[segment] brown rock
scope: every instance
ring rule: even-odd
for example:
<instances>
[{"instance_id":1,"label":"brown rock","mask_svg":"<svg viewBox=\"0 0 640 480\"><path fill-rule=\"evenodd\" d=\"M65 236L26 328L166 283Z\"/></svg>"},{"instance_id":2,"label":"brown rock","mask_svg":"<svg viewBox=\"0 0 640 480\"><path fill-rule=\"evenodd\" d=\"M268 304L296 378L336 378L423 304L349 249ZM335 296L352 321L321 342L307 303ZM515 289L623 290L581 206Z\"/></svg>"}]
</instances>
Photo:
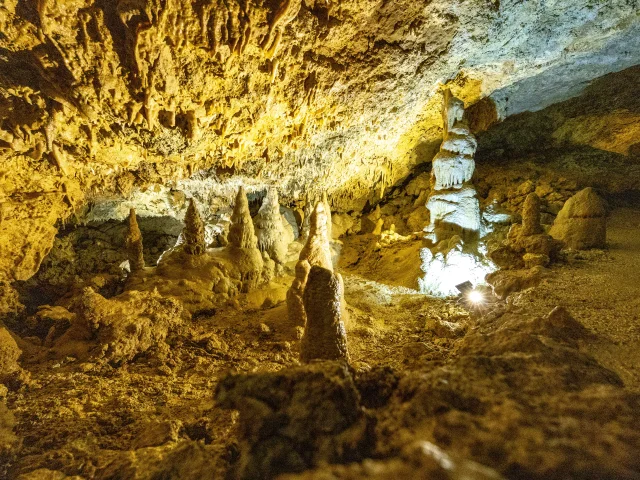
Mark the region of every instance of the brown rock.
<instances>
[{"instance_id":1,"label":"brown rock","mask_svg":"<svg viewBox=\"0 0 640 480\"><path fill-rule=\"evenodd\" d=\"M313 266L310 271L303 297L304 306L307 317L305 332L301 342L301 353L300 357L303 362L319 359L328 360L349 360L347 348L346 334L342 316L341 300L343 295L343 285L341 275L333 273L329 270L318 266Z\"/></svg>"},{"instance_id":2,"label":"brown rock","mask_svg":"<svg viewBox=\"0 0 640 480\"><path fill-rule=\"evenodd\" d=\"M593 188L585 188L576 194L567 201L558 215L549 233L555 238L562 241L569 248L575 249L604 248L606 244L606 210L603 202Z\"/></svg>"},{"instance_id":3,"label":"brown rock","mask_svg":"<svg viewBox=\"0 0 640 480\"><path fill-rule=\"evenodd\" d=\"M523 206L522 217L522 226L520 234L526 236L538 234L542 233L543 231L540 221L540 199L536 193L529 193L526 198Z\"/></svg>"},{"instance_id":4,"label":"brown rock","mask_svg":"<svg viewBox=\"0 0 640 480\"><path fill-rule=\"evenodd\" d=\"M16 342L4 325L0 324L0 384L6 376L19 370L18 359L22 353Z\"/></svg>"}]
</instances>

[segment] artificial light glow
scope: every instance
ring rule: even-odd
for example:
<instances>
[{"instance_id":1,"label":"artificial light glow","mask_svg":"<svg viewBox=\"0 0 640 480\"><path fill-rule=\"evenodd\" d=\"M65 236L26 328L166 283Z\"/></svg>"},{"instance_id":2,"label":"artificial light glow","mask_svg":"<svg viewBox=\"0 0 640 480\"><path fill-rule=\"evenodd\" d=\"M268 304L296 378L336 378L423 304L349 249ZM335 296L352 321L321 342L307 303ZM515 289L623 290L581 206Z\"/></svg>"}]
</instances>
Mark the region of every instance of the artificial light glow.
<instances>
[{"instance_id":1,"label":"artificial light glow","mask_svg":"<svg viewBox=\"0 0 640 480\"><path fill-rule=\"evenodd\" d=\"M484 302L484 297L482 293L477 290L473 290L468 293L468 300L474 304L479 304Z\"/></svg>"}]
</instances>

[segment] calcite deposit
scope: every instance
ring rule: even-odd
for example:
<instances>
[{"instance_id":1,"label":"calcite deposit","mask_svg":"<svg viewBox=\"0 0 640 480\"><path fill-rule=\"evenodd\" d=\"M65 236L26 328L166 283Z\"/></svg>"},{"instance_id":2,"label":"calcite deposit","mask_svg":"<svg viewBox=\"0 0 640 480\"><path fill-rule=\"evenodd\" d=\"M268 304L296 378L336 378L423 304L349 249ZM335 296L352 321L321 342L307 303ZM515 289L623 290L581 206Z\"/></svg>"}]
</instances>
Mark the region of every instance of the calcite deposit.
<instances>
[{"instance_id":1,"label":"calcite deposit","mask_svg":"<svg viewBox=\"0 0 640 480\"><path fill-rule=\"evenodd\" d=\"M602 201L593 188L587 188L570 197L558 214L550 231L550 235L564 243L567 247L575 249L604 248L606 241L606 209Z\"/></svg>"}]
</instances>

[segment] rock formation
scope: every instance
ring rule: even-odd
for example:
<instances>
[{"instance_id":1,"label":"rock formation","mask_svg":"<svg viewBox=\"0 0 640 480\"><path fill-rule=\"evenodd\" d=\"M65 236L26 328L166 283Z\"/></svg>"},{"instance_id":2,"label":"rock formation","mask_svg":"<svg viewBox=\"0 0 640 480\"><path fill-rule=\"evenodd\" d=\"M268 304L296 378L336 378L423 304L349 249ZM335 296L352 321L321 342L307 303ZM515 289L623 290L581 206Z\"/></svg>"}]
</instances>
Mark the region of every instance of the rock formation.
<instances>
[{"instance_id":1,"label":"rock formation","mask_svg":"<svg viewBox=\"0 0 640 480\"><path fill-rule=\"evenodd\" d=\"M539 234L543 232L543 229L540 222L540 199L537 194L531 193L526 198L523 206L522 215L522 226L519 235L528 236Z\"/></svg>"},{"instance_id":2,"label":"rock formation","mask_svg":"<svg viewBox=\"0 0 640 480\"><path fill-rule=\"evenodd\" d=\"M464 119L464 105L461 100L453 96L448 88L443 91L442 117L443 121L443 140L439 153L433 158L431 179L433 188L427 203L431 216L431 225L427 231L438 241L445 237L449 231L458 234L478 233L480 229L480 208L474 187L469 184L475 168L474 156L477 146L477 142Z\"/></svg>"},{"instance_id":3,"label":"rock formation","mask_svg":"<svg viewBox=\"0 0 640 480\"><path fill-rule=\"evenodd\" d=\"M299 260L295 267L295 277L290 288L287 292L286 298L288 317L291 324L297 326L303 327L306 322L306 316L303 298L303 296L311 266L307 260Z\"/></svg>"},{"instance_id":4,"label":"rock formation","mask_svg":"<svg viewBox=\"0 0 640 480\"><path fill-rule=\"evenodd\" d=\"M327 233L327 213L323 202L319 202L310 216L310 228L308 237L305 245L300 253L299 259L308 261L311 266L320 266L333 272L333 265L331 257L331 250Z\"/></svg>"},{"instance_id":5,"label":"rock formation","mask_svg":"<svg viewBox=\"0 0 640 480\"><path fill-rule=\"evenodd\" d=\"M232 478L239 479L275 478L286 472L297 472L323 464L339 463L356 460L367 454L371 446L370 422L360 405L360 398L348 369L343 362L318 362L312 364L283 369L274 373L265 373L230 375L223 379L216 392L216 400L222 408L240 410L240 458L235 467ZM270 402L268 398L278 398L278 402Z\"/></svg>"},{"instance_id":6,"label":"rock formation","mask_svg":"<svg viewBox=\"0 0 640 480\"><path fill-rule=\"evenodd\" d=\"M556 218L552 227L549 232L552 237L563 242L566 247L579 250L594 248L604 248L606 244L606 209L602 201L593 188L585 188L568 199Z\"/></svg>"},{"instance_id":7,"label":"rock formation","mask_svg":"<svg viewBox=\"0 0 640 480\"><path fill-rule=\"evenodd\" d=\"M253 249L257 248L257 239L255 235L254 226L249 209L247 197L243 186L241 186L238 191L231 219L231 223L227 239L230 246L243 249Z\"/></svg>"},{"instance_id":8,"label":"rock formation","mask_svg":"<svg viewBox=\"0 0 640 480\"><path fill-rule=\"evenodd\" d=\"M205 246L204 225L198 210L193 199L190 199L189 205L184 219L185 227L183 231L184 241L184 251L191 255L200 255L204 253L206 248Z\"/></svg>"},{"instance_id":9,"label":"rock formation","mask_svg":"<svg viewBox=\"0 0 640 480\"><path fill-rule=\"evenodd\" d=\"M522 211L522 223L511 225L507 238L501 245L490 252L489 257L499 266L503 269L531 268L538 265L545 266L555 257L560 248L560 244L549 235L545 233L540 221L540 200L536 193L529 193L524 201Z\"/></svg>"},{"instance_id":10,"label":"rock formation","mask_svg":"<svg viewBox=\"0 0 640 480\"><path fill-rule=\"evenodd\" d=\"M258 242L254 231L254 227L249 208L246 194L244 188L241 186L238 191L229 229L227 250L234 264L234 268L238 271L242 285L242 291L246 292L252 289L261 281L264 262L260 251L257 246Z\"/></svg>"},{"instance_id":11,"label":"rock formation","mask_svg":"<svg viewBox=\"0 0 640 480\"><path fill-rule=\"evenodd\" d=\"M333 272L333 265L331 259L331 252L329 242L327 237L325 208L323 203L319 202L310 217L310 228L306 243L300 252L299 259L295 269L295 278L293 283L287 294L288 318L293 325L304 326L306 322L306 318L303 299L303 294L307 281L307 277L312 266L318 266Z\"/></svg>"},{"instance_id":12,"label":"rock formation","mask_svg":"<svg viewBox=\"0 0 640 480\"><path fill-rule=\"evenodd\" d=\"M322 202L324 206L327 224L327 230L326 234L329 241L333 240L333 234L332 230L333 226L332 219L331 210L326 191L324 191L322 195Z\"/></svg>"},{"instance_id":13,"label":"rock formation","mask_svg":"<svg viewBox=\"0 0 640 480\"><path fill-rule=\"evenodd\" d=\"M477 142L464 118L464 102L452 95L447 87L443 92L442 118L443 126L443 140L440 150L433 160L431 179L432 189L425 204L430 214L430 224L425 230L427 239L435 245L430 248L423 248L421 252L421 268L425 275L418 279L419 289L425 293L440 295L457 295L456 285L465 281L471 281L474 285L483 282L485 275L493 270L493 265L483 255L477 242L481 233L481 221L480 206L474 186L470 183L475 167L474 155L477 147Z\"/></svg>"},{"instance_id":14,"label":"rock formation","mask_svg":"<svg viewBox=\"0 0 640 480\"><path fill-rule=\"evenodd\" d=\"M19 370L18 360L21 354L22 353L15 340L4 325L0 321L0 385L6 380L9 375Z\"/></svg>"},{"instance_id":15,"label":"rock formation","mask_svg":"<svg viewBox=\"0 0 640 480\"><path fill-rule=\"evenodd\" d=\"M127 236L125 240L125 244L129 261L130 271L133 273L141 270L145 267L143 252L142 236L137 223L135 209L131 208L130 211L128 221L128 227L129 225Z\"/></svg>"},{"instance_id":16,"label":"rock formation","mask_svg":"<svg viewBox=\"0 0 640 480\"><path fill-rule=\"evenodd\" d=\"M285 227L280 212L280 207L276 188L269 188L261 206L254 220L254 224L256 229L257 245L260 250L267 253L271 259L279 265L284 264L286 260L287 248Z\"/></svg>"},{"instance_id":17,"label":"rock formation","mask_svg":"<svg viewBox=\"0 0 640 480\"><path fill-rule=\"evenodd\" d=\"M77 314L72 316L73 320L67 330L54 342L52 352L63 358L69 355L85 360L92 358L119 364L132 360L135 356L145 352L153 347L166 350L168 348L164 342L168 334L176 329L182 322L182 307L178 301L161 296L157 291L153 292L130 291L110 299L106 299L91 288L86 288L78 299Z\"/></svg>"},{"instance_id":18,"label":"rock formation","mask_svg":"<svg viewBox=\"0 0 640 480\"><path fill-rule=\"evenodd\" d=\"M339 274L318 266L312 266L309 273L303 295L303 301L306 314L306 322L304 334L301 343L301 361L306 362L313 360L349 360L345 328L342 316L342 301L344 289L342 278Z\"/></svg>"}]
</instances>

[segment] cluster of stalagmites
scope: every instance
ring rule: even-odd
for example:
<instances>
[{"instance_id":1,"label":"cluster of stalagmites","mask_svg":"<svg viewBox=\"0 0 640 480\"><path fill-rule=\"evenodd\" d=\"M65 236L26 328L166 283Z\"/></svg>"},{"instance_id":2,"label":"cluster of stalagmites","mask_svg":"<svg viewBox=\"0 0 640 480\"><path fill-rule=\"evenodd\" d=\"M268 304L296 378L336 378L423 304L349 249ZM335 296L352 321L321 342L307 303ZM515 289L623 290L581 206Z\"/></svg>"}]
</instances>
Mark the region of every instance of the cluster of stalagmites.
<instances>
[{"instance_id":1,"label":"cluster of stalagmites","mask_svg":"<svg viewBox=\"0 0 640 480\"><path fill-rule=\"evenodd\" d=\"M489 257L502 269L488 275L487 280L493 287L496 294L501 297L506 297L509 293L533 286L539 282L544 268L556 259L562 248L578 249L603 248L606 242L606 210L602 201L592 188L586 188L569 198L557 216L548 233L541 223L541 201L536 193L530 193L526 198L521 211L522 222L511 226L505 241L489 253Z\"/></svg>"}]
</instances>

